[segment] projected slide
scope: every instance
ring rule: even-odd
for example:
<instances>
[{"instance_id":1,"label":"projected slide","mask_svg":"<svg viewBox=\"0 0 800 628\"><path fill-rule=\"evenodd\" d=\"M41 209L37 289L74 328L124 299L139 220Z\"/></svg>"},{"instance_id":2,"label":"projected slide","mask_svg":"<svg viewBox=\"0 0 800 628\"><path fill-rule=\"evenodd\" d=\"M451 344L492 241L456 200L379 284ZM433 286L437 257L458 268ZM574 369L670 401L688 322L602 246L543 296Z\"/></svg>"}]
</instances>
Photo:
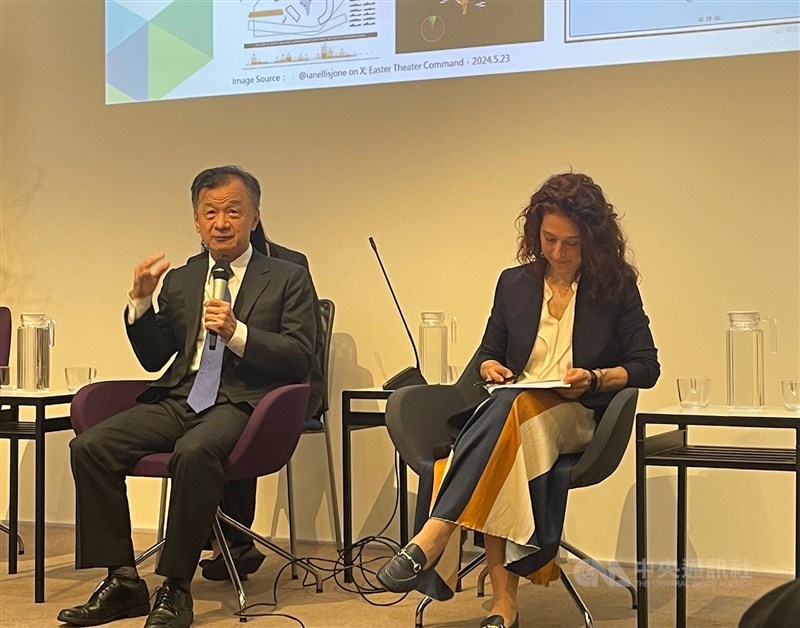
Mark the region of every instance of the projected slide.
<instances>
[{"instance_id":1,"label":"projected slide","mask_svg":"<svg viewBox=\"0 0 800 628\"><path fill-rule=\"evenodd\" d=\"M106 102L110 104L333 87L340 87L602 65L790 51L800 50L800 3L796 0L764 0L757 2L694 0L157 0L106 0Z\"/></svg>"},{"instance_id":2,"label":"projected slide","mask_svg":"<svg viewBox=\"0 0 800 628\"><path fill-rule=\"evenodd\" d=\"M650 34L670 30L679 31L725 27L763 25L798 17L799 2L795 1L777 0L742 1L720 0L673 0L669 2L633 2L629 0L570 0L569 5L569 34L571 39L591 37L613 37Z\"/></svg>"},{"instance_id":3,"label":"projected slide","mask_svg":"<svg viewBox=\"0 0 800 628\"><path fill-rule=\"evenodd\" d=\"M501 45L542 41L544 34L544 2L514 2L491 0L422 0L410 2L396 2L396 52L401 53Z\"/></svg>"},{"instance_id":4,"label":"projected slide","mask_svg":"<svg viewBox=\"0 0 800 628\"><path fill-rule=\"evenodd\" d=\"M248 15L248 28L254 38L267 38L271 37L301 39L335 31L340 35L349 25L347 6L344 0L333 0L326 2L307 0L296 2L289 1L277 2L255 2L252 10Z\"/></svg>"}]
</instances>

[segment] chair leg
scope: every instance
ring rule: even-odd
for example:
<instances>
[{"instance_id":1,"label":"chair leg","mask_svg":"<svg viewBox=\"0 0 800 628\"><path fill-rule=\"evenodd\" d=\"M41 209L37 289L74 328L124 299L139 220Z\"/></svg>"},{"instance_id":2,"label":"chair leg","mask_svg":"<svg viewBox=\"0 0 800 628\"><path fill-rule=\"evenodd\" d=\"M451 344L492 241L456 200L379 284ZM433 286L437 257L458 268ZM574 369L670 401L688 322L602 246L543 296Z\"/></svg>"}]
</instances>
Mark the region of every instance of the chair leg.
<instances>
[{"instance_id":1,"label":"chair leg","mask_svg":"<svg viewBox=\"0 0 800 628\"><path fill-rule=\"evenodd\" d=\"M488 566L485 566L478 576L477 587L477 597L485 597L485 582L489 572Z\"/></svg>"},{"instance_id":2,"label":"chair leg","mask_svg":"<svg viewBox=\"0 0 800 628\"><path fill-rule=\"evenodd\" d=\"M236 569L227 543L219 521L219 516L215 516L213 523L213 530L221 550L221 554L225 563L227 570L237 594L239 606L239 614L243 613L247 605L247 601L241 580ZM246 622L248 619L240 614L239 620L241 622Z\"/></svg>"},{"instance_id":3,"label":"chair leg","mask_svg":"<svg viewBox=\"0 0 800 628\"><path fill-rule=\"evenodd\" d=\"M17 555L24 555L25 549L24 542L20 534L16 534L17 542ZM11 537L11 530L4 524L0 523L0 529Z\"/></svg>"},{"instance_id":4,"label":"chair leg","mask_svg":"<svg viewBox=\"0 0 800 628\"><path fill-rule=\"evenodd\" d=\"M457 576L459 581L465 577L481 564L485 558L485 553L481 553L462 568L459 571ZM434 600L431 598L426 596L417 606L415 614L415 628L422 628L424 619L424 609Z\"/></svg>"},{"instance_id":5,"label":"chair leg","mask_svg":"<svg viewBox=\"0 0 800 628\"><path fill-rule=\"evenodd\" d=\"M169 478L162 478L160 498L160 507L157 528L157 536L156 543L137 556L133 564L138 565L143 561L157 553L159 560L161 551L165 543L165 528L167 512L169 485Z\"/></svg>"},{"instance_id":6,"label":"chair leg","mask_svg":"<svg viewBox=\"0 0 800 628\"><path fill-rule=\"evenodd\" d=\"M335 469L333 457L333 450L328 423L328 416L326 412L324 419L323 426L325 433L330 489L329 497L331 506L334 537L335 545L340 552L343 548L342 535L335 475Z\"/></svg>"},{"instance_id":7,"label":"chair leg","mask_svg":"<svg viewBox=\"0 0 800 628\"><path fill-rule=\"evenodd\" d=\"M135 558L135 565L138 565L145 560L151 556L161 551L165 543L165 539L161 539L149 548L143 552Z\"/></svg>"},{"instance_id":8,"label":"chair leg","mask_svg":"<svg viewBox=\"0 0 800 628\"><path fill-rule=\"evenodd\" d=\"M422 628L424 624L424 620L423 616L425 608L434 600L426 595L419 603L416 609L415 616L415 628Z\"/></svg>"},{"instance_id":9,"label":"chair leg","mask_svg":"<svg viewBox=\"0 0 800 628\"><path fill-rule=\"evenodd\" d=\"M157 542L162 544L158 547L163 547L163 541L165 538L165 529L167 512L169 489L169 478L163 478L161 483L160 506L157 531ZM160 559L160 549L158 558Z\"/></svg>"},{"instance_id":10,"label":"chair leg","mask_svg":"<svg viewBox=\"0 0 800 628\"><path fill-rule=\"evenodd\" d=\"M292 472L291 459L286 465L287 499L287 515L289 527L289 536L290 550L291 554L296 555L296 531L294 505L293 491ZM298 579L296 564L293 562L290 567L292 579Z\"/></svg>"},{"instance_id":11,"label":"chair leg","mask_svg":"<svg viewBox=\"0 0 800 628\"><path fill-rule=\"evenodd\" d=\"M563 540L559 544L569 552L574 555L611 580L627 589L631 596L633 609L637 609L637 591L635 586L622 577L608 570L605 566L582 551L578 548Z\"/></svg>"},{"instance_id":12,"label":"chair leg","mask_svg":"<svg viewBox=\"0 0 800 628\"><path fill-rule=\"evenodd\" d=\"M583 615L586 628L593 628L593 619L586 605L562 569L561 574L561 580L570 596L575 604L582 613Z\"/></svg>"},{"instance_id":13,"label":"chair leg","mask_svg":"<svg viewBox=\"0 0 800 628\"><path fill-rule=\"evenodd\" d=\"M238 530L260 544L287 560L292 561L308 573L315 579L316 585L316 592L321 593L323 590L322 579L319 573L307 559L301 558L285 550L264 537L254 532L226 514L221 509L217 509L217 516L221 521Z\"/></svg>"}]
</instances>

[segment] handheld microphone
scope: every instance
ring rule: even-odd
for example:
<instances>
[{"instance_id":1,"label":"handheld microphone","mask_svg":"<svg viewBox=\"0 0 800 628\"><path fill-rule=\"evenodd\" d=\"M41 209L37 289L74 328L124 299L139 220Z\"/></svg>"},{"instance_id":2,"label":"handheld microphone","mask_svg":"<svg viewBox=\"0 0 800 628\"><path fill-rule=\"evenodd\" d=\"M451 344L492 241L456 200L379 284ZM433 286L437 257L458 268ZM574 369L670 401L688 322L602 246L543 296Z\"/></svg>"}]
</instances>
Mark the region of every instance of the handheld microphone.
<instances>
[{"instance_id":1,"label":"handheld microphone","mask_svg":"<svg viewBox=\"0 0 800 628\"><path fill-rule=\"evenodd\" d=\"M228 286L228 282L232 273L229 261L224 258L220 258L215 264L211 271L212 281L212 299L223 300L225 296ZM211 350L215 350L216 348L218 334L210 329L209 331L210 337L209 346Z\"/></svg>"},{"instance_id":2,"label":"handheld microphone","mask_svg":"<svg viewBox=\"0 0 800 628\"><path fill-rule=\"evenodd\" d=\"M418 351L405 317L396 296L377 249L374 239L370 235L369 242L375 254L395 304L404 326L413 350L415 358L415 366L408 367L392 377L383 384L382 388L385 390L395 390L406 386L415 385L425 385L427 382L421 372Z\"/></svg>"}]
</instances>

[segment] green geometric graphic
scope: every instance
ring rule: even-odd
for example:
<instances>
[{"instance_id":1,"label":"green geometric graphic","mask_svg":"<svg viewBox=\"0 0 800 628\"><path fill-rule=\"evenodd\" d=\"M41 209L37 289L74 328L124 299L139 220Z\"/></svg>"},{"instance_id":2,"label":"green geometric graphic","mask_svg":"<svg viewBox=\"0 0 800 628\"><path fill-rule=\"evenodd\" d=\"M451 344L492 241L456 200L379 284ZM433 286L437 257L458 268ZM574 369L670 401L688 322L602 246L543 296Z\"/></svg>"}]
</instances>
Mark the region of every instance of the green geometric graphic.
<instances>
[{"instance_id":1,"label":"green geometric graphic","mask_svg":"<svg viewBox=\"0 0 800 628\"><path fill-rule=\"evenodd\" d=\"M213 56L213 12L210 0L206 11L199 11L196 6L199 2L176 2L167 7L151 20L151 22L209 56Z\"/></svg>"},{"instance_id":2,"label":"green geometric graphic","mask_svg":"<svg viewBox=\"0 0 800 628\"><path fill-rule=\"evenodd\" d=\"M160 100L213 59L213 0L160 0L156 1L136 0L106 0L107 33L106 46L106 103ZM158 5L164 7L153 15Z\"/></svg>"},{"instance_id":3,"label":"green geometric graphic","mask_svg":"<svg viewBox=\"0 0 800 628\"><path fill-rule=\"evenodd\" d=\"M212 57L204 52L197 49L152 22L148 25L149 55L149 69L148 92L150 100L159 100L190 76L209 62Z\"/></svg>"},{"instance_id":4,"label":"green geometric graphic","mask_svg":"<svg viewBox=\"0 0 800 628\"><path fill-rule=\"evenodd\" d=\"M106 104L114 104L136 102L133 98L120 90L117 89L108 83L106 83Z\"/></svg>"}]
</instances>

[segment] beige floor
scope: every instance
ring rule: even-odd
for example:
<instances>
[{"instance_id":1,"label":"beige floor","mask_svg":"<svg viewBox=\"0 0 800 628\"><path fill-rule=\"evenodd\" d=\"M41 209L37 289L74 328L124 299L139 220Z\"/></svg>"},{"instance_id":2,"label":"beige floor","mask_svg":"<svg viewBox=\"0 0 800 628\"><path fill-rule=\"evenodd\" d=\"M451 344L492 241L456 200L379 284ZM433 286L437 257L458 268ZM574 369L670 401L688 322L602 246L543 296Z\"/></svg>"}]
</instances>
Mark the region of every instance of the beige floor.
<instances>
[{"instance_id":1,"label":"beige floor","mask_svg":"<svg viewBox=\"0 0 800 628\"><path fill-rule=\"evenodd\" d=\"M61 608L84 602L103 575L100 570L77 572L73 566L73 532L70 528L52 527L47 531L46 603L33 604L32 527L26 526L21 530L29 550L20 559L19 574L7 574L7 536L0 532L0 627L5 628L36 628L61 625L54 619ZM285 569L278 585L278 612L293 615L309 628L358 627L414 627L414 610L421 596L415 593L395 605L383 608L373 607L356 594L344 591L331 580L325 581L325 591L321 595L291 579ZM753 600L788 579L781 576L745 573L733 574L708 573L692 575L689 591L689 625L693 627L732 627ZM559 582L546 589L525 583L520 590L521 627L578 627L583 625L582 618ZM635 627L636 615L626 591L601 579L595 580L592 573L579 566L575 577L583 584L578 588L593 613L595 625L602 628ZM430 604L425 614L425 625L433 627L475 627L486 613L489 598L476 598L476 576L467 578L464 591L451 602ZM224 627L240 624L233 613L237 608L232 588L228 584L207 582L198 577L193 585L196 620L194 626ZM674 626L674 587L670 586L669 574L656 572L651 580L650 625L656 627ZM271 555L264 566L245 585L249 603L268 602L271 598L276 575L284 562ZM251 618L247 625L279 628L301 625L288 619L276 617ZM151 559L140 569L152 590L159 582ZM333 557L333 549L326 546L305 546L305 554ZM387 604L399 598L394 594L381 594L370 598L374 603ZM113 623L118 628L141 626L144 620L136 618ZM137 548L144 549L151 540L150 535L136 535ZM270 612L268 607L255 611Z\"/></svg>"}]
</instances>

